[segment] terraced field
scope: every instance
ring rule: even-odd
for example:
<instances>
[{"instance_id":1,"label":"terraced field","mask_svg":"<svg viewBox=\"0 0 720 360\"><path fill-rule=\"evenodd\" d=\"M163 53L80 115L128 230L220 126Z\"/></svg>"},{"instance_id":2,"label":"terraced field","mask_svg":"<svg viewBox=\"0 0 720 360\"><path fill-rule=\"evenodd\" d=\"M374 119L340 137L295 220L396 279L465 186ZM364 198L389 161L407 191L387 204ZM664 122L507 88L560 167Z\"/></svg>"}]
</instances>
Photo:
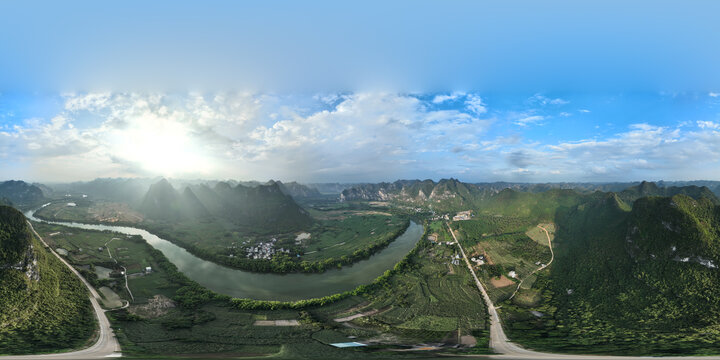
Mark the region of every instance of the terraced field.
<instances>
[{"instance_id":1,"label":"terraced field","mask_svg":"<svg viewBox=\"0 0 720 360\"><path fill-rule=\"evenodd\" d=\"M487 348L487 313L477 289L471 286L469 282L471 277L468 271L461 266L451 265L455 253L452 247L423 240L428 244L417 255L408 271L393 277L383 289L365 297L366 301L353 307L353 311L337 314L340 316L376 310L374 314L357 318L351 321L352 325L395 335L406 343L419 342L442 342L448 344L459 344L462 336L475 336L480 351ZM442 228L436 226L434 231L443 232Z\"/></svg>"}]
</instances>

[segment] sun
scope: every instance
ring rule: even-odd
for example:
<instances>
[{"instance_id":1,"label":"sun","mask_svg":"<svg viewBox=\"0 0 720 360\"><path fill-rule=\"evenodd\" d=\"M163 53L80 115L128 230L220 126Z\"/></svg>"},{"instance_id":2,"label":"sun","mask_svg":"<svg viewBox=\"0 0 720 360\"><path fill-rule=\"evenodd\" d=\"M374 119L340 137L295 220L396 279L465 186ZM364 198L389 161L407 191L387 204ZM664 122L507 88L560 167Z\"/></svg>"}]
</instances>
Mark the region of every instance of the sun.
<instances>
[{"instance_id":1,"label":"sun","mask_svg":"<svg viewBox=\"0 0 720 360\"><path fill-rule=\"evenodd\" d=\"M132 125L120 132L115 151L117 156L126 161L140 166L146 172L164 176L172 176L198 174L206 174L210 170L211 162L204 150L193 138L188 126L179 122L155 117L150 117L134 121Z\"/></svg>"}]
</instances>

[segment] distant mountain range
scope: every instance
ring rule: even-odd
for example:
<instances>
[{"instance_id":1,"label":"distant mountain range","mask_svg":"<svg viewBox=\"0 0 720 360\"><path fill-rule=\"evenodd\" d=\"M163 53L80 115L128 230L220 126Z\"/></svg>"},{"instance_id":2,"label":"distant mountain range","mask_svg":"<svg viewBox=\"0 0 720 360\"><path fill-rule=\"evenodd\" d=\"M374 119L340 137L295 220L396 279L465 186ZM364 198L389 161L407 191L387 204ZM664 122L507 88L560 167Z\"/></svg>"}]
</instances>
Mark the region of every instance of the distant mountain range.
<instances>
[{"instance_id":1,"label":"distant mountain range","mask_svg":"<svg viewBox=\"0 0 720 360\"><path fill-rule=\"evenodd\" d=\"M625 202L632 203L641 198L651 196L657 196L670 197L681 194L686 195L692 198L698 199L703 197L709 199L713 204L718 205L720 204L716 194L707 187L705 186L688 185L684 186L676 186L662 187L657 185L656 183L643 181L643 182L635 186L630 187L618 193L618 196Z\"/></svg>"},{"instance_id":2,"label":"distant mountain range","mask_svg":"<svg viewBox=\"0 0 720 360\"><path fill-rule=\"evenodd\" d=\"M48 185L40 184L33 184L41 189L46 197L61 196L68 194L76 195L84 194L93 198L117 202L123 202L133 205L139 205L142 201L146 192L151 185L158 182L161 178L99 178L88 182L61 183ZM293 182L284 183L271 180L265 183L256 181L238 181L231 180L223 182L233 186L242 185L246 187L256 187L262 185L266 185L277 182L284 193L298 199L302 198L320 196L320 192L314 187ZM212 187L224 181L202 180L166 180L178 188L183 188L189 186L195 186L204 184Z\"/></svg>"},{"instance_id":3,"label":"distant mountain range","mask_svg":"<svg viewBox=\"0 0 720 360\"><path fill-rule=\"evenodd\" d=\"M37 186L29 184L23 181L9 180L11 181L0 182L0 199L4 199L6 204L10 203L16 206L23 207L39 205L46 200L42 190Z\"/></svg>"},{"instance_id":4,"label":"distant mountain range","mask_svg":"<svg viewBox=\"0 0 720 360\"><path fill-rule=\"evenodd\" d=\"M277 183L277 184L283 193L297 199L301 198L305 198L321 196L320 191L316 188L305 185L300 184L296 182L283 183L279 181L276 182L271 180L268 184Z\"/></svg>"},{"instance_id":5,"label":"distant mountain range","mask_svg":"<svg viewBox=\"0 0 720 360\"><path fill-rule=\"evenodd\" d=\"M599 191L604 192L617 192L623 201L631 203L639 198L647 196L672 196L678 194L684 194L695 198L706 197L718 202L717 195L709 187L692 185L672 186L677 182L661 182L662 187L652 182L595 184L585 183L558 183L536 184L506 183L482 183L474 184L461 182L453 178L441 180L437 182L430 180L401 180L391 183L365 184L346 189L340 194L340 201L364 200L369 201L393 201L410 205L427 206L440 210L455 209L466 207L482 207L487 205L486 200L503 192L510 191L529 193L539 193L562 190L574 190L581 194ZM716 189L720 189L720 182L711 182L697 182L712 186Z\"/></svg>"},{"instance_id":6,"label":"distant mountain range","mask_svg":"<svg viewBox=\"0 0 720 360\"><path fill-rule=\"evenodd\" d=\"M227 219L235 223L246 226L253 225L262 226L271 224L279 229L293 229L310 224L312 220L308 213L297 204L290 195L285 194L281 182L271 182L266 185L259 185L252 187L239 184L234 186L225 182L219 182L212 187L202 184L186 186L182 191L178 191L165 178L150 186L138 209L150 219L169 221L196 220L210 217Z\"/></svg>"}]
</instances>

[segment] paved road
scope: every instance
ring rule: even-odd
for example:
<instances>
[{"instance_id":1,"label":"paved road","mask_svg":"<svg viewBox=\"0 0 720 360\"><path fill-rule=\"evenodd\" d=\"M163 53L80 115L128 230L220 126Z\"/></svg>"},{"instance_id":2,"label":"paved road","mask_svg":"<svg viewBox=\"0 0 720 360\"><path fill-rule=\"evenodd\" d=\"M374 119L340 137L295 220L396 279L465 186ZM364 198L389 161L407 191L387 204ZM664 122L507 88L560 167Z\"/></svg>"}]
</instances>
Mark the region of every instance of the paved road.
<instances>
[{"instance_id":1,"label":"paved road","mask_svg":"<svg viewBox=\"0 0 720 360\"><path fill-rule=\"evenodd\" d=\"M0 359L5 360L55 359L76 359L80 360L87 359L102 359L110 357L121 357L120 347L110 326L110 323L98 301L100 297L94 288L68 263L52 249L44 241L35 230L30 222L28 222L30 228L35 235L47 248L52 253L70 269L85 285L91 293L90 300L97 317L100 329L100 332L96 343L85 349L73 352L38 355L6 356L0 356Z\"/></svg>"},{"instance_id":2,"label":"paved road","mask_svg":"<svg viewBox=\"0 0 720 360\"><path fill-rule=\"evenodd\" d=\"M481 292L488 309L491 320L490 333L490 348L499 355L467 355L463 357L475 357L510 360L512 359L525 360L568 359L591 360L629 360L652 359L656 360L660 359L665 360L720 360L720 356L684 356L662 357L640 356L619 356L597 355L576 355L545 353L533 351L525 349L520 346L509 341L504 331L496 308L490 299L484 287L477 277L472 266L449 224L446 224L458 247L473 277L478 288ZM546 230L549 242L549 235Z\"/></svg>"}]
</instances>

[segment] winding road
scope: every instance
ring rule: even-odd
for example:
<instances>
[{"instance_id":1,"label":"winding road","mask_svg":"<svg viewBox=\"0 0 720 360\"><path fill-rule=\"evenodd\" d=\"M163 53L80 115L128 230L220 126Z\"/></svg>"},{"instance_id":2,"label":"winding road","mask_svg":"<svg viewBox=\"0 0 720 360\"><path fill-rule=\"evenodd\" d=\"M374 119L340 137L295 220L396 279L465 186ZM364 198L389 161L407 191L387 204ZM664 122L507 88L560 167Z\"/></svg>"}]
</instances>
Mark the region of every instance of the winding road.
<instances>
[{"instance_id":1,"label":"winding road","mask_svg":"<svg viewBox=\"0 0 720 360\"><path fill-rule=\"evenodd\" d=\"M125 286L130 296L132 301L134 301L134 297L128 285L128 278L127 269L123 266L119 266L123 269L123 273L125 281ZM112 238L112 239L105 243L104 245L107 251L109 256L115 263L119 265L117 259L115 259L112 255L110 250L108 246L108 244L114 240L118 239L116 238Z\"/></svg>"},{"instance_id":2,"label":"winding road","mask_svg":"<svg viewBox=\"0 0 720 360\"><path fill-rule=\"evenodd\" d=\"M522 279L513 293L507 300L511 300L517 293L520 289L524 281L531 276L539 271L544 269L551 264L554 260L554 252L552 247L552 243L547 229L539 225L536 226L543 230L546 234L547 239L549 248L551 253L551 259L547 264L543 264L532 272Z\"/></svg>"},{"instance_id":3,"label":"winding road","mask_svg":"<svg viewBox=\"0 0 720 360\"><path fill-rule=\"evenodd\" d=\"M28 220L28 225L34 234L45 246L54 255L72 271L83 283L89 290L91 295L89 298L98 320L99 328L99 334L96 342L90 347L77 351L62 353L35 355L0 356L1 360L19 360L42 359L101 359L121 356L119 343L117 341L104 310L99 303L100 296L87 280L75 269L52 249L48 245L35 230Z\"/></svg>"},{"instance_id":4,"label":"winding road","mask_svg":"<svg viewBox=\"0 0 720 360\"><path fill-rule=\"evenodd\" d=\"M491 350L499 355L466 355L462 357L477 357L497 359L509 359L528 360L535 359L539 360L554 359L604 360L637 360L641 359L684 360L720 360L720 356L680 356L664 357L642 356L620 356L598 355L583 355L565 354L543 353L525 349L518 345L509 341L504 331L496 308L489 297L483 285L479 280L471 264L450 225L446 223L447 227L454 239L471 273L478 288L481 292L488 309L491 320L490 331L490 341L489 346Z\"/></svg>"}]
</instances>

